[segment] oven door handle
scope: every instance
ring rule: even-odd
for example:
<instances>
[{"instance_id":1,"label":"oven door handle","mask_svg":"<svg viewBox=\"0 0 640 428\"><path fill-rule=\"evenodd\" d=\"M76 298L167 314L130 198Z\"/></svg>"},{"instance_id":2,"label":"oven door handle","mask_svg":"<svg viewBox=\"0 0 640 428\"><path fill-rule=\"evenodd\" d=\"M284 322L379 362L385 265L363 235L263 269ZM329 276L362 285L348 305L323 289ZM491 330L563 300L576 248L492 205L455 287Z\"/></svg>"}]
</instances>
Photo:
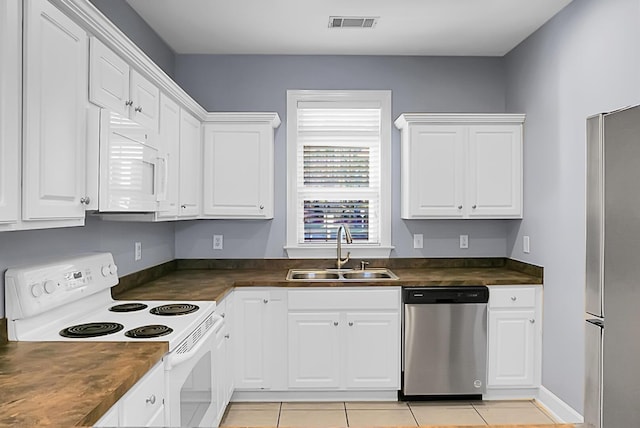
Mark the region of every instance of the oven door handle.
<instances>
[{"instance_id":1,"label":"oven door handle","mask_svg":"<svg viewBox=\"0 0 640 428\"><path fill-rule=\"evenodd\" d=\"M193 355L199 351L224 324L224 319L218 315L214 315L214 319L216 319L212 327L198 342L195 346L188 351L180 354L172 353L168 356L164 370L168 371L190 359Z\"/></svg>"}]
</instances>

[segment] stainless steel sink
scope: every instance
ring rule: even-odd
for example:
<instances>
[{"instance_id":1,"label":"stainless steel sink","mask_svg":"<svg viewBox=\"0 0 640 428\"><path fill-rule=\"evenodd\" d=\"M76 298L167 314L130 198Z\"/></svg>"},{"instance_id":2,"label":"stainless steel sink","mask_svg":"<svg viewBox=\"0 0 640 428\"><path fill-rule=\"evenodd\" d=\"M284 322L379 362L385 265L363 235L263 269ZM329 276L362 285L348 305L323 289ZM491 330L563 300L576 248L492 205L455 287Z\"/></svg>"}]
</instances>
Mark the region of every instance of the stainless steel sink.
<instances>
[{"instance_id":1,"label":"stainless steel sink","mask_svg":"<svg viewBox=\"0 0 640 428\"><path fill-rule=\"evenodd\" d=\"M306 270L300 269L290 269L286 278L289 281L368 281L395 280L399 279L393 272L388 269L383 268L381 269L353 270L345 269Z\"/></svg>"}]
</instances>

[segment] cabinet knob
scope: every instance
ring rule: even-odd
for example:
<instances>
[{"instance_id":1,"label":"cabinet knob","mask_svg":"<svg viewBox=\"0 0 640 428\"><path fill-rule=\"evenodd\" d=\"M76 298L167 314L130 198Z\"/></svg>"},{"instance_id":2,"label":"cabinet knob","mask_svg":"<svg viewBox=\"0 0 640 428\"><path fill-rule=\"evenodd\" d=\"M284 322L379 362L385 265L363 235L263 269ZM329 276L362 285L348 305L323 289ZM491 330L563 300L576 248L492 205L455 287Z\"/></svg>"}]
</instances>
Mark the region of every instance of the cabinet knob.
<instances>
[{"instance_id":1,"label":"cabinet knob","mask_svg":"<svg viewBox=\"0 0 640 428\"><path fill-rule=\"evenodd\" d=\"M131 106L133 105L133 101L131 100L129 100L125 102L125 106Z\"/></svg>"},{"instance_id":2,"label":"cabinet knob","mask_svg":"<svg viewBox=\"0 0 640 428\"><path fill-rule=\"evenodd\" d=\"M529 322L533 324L534 322L535 324L535 319L530 319Z\"/></svg>"},{"instance_id":3,"label":"cabinet knob","mask_svg":"<svg viewBox=\"0 0 640 428\"><path fill-rule=\"evenodd\" d=\"M338 326L339 323L336 321L334 321L333 324L334 326Z\"/></svg>"},{"instance_id":4,"label":"cabinet knob","mask_svg":"<svg viewBox=\"0 0 640 428\"><path fill-rule=\"evenodd\" d=\"M263 299L263 303L267 304L269 300L267 299Z\"/></svg>"},{"instance_id":5,"label":"cabinet knob","mask_svg":"<svg viewBox=\"0 0 640 428\"><path fill-rule=\"evenodd\" d=\"M459 205L458 208L458 209L462 209L463 207L463 205Z\"/></svg>"},{"instance_id":6,"label":"cabinet knob","mask_svg":"<svg viewBox=\"0 0 640 428\"><path fill-rule=\"evenodd\" d=\"M230 337L230 334L228 333L223 336L227 339L231 338Z\"/></svg>"},{"instance_id":7,"label":"cabinet knob","mask_svg":"<svg viewBox=\"0 0 640 428\"><path fill-rule=\"evenodd\" d=\"M349 326L353 326L354 323L353 322L349 322L348 324Z\"/></svg>"},{"instance_id":8,"label":"cabinet knob","mask_svg":"<svg viewBox=\"0 0 640 428\"><path fill-rule=\"evenodd\" d=\"M224 313L222 313L221 316L223 318L225 318L226 314Z\"/></svg>"},{"instance_id":9,"label":"cabinet knob","mask_svg":"<svg viewBox=\"0 0 640 428\"><path fill-rule=\"evenodd\" d=\"M156 396L155 395L151 395L150 397L146 399L146 403L153 404L151 405L155 404L156 400Z\"/></svg>"},{"instance_id":10,"label":"cabinet knob","mask_svg":"<svg viewBox=\"0 0 640 428\"><path fill-rule=\"evenodd\" d=\"M261 211L262 210L264 209L264 205L260 205L259 207Z\"/></svg>"},{"instance_id":11,"label":"cabinet knob","mask_svg":"<svg viewBox=\"0 0 640 428\"><path fill-rule=\"evenodd\" d=\"M516 301L517 299L517 297L516 296L512 296L511 299L512 301Z\"/></svg>"},{"instance_id":12,"label":"cabinet knob","mask_svg":"<svg viewBox=\"0 0 640 428\"><path fill-rule=\"evenodd\" d=\"M89 205L91 201L90 197L89 196L85 196L80 199L80 203L85 205Z\"/></svg>"},{"instance_id":13,"label":"cabinet knob","mask_svg":"<svg viewBox=\"0 0 640 428\"><path fill-rule=\"evenodd\" d=\"M186 205L181 205L182 210L183 209L186 209Z\"/></svg>"},{"instance_id":14,"label":"cabinet knob","mask_svg":"<svg viewBox=\"0 0 640 428\"><path fill-rule=\"evenodd\" d=\"M477 207L477 205L473 205L472 208L472 209L476 209Z\"/></svg>"}]
</instances>

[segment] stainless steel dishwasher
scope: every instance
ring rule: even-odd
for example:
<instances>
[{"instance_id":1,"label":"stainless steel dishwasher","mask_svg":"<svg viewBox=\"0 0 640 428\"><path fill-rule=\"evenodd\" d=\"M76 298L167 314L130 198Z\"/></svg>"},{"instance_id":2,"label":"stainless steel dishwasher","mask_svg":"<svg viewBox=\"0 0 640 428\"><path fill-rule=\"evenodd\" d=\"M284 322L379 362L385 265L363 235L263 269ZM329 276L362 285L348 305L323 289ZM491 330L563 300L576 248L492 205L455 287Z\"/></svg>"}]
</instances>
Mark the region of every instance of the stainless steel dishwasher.
<instances>
[{"instance_id":1,"label":"stainless steel dishwasher","mask_svg":"<svg viewBox=\"0 0 640 428\"><path fill-rule=\"evenodd\" d=\"M486 374L487 318L488 287L483 286L460 286L456 287L412 287L403 289L403 333L402 366L403 370L401 398L422 398L427 399L450 398L479 399L485 391Z\"/></svg>"}]
</instances>

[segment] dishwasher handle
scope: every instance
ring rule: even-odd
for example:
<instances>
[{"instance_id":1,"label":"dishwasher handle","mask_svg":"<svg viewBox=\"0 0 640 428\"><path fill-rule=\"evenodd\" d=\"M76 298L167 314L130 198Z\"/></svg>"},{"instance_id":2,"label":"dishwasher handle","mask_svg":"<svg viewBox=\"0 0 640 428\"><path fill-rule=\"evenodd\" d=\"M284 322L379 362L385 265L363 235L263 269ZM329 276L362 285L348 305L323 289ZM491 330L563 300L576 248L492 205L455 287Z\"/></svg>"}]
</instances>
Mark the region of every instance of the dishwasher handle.
<instances>
[{"instance_id":1,"label":"dishwasher handle","mask_svg":"<svg viewBox=\"0 0 640 428\"><path fill-rule=\"evenodd\" d=\"M452 304L475 303L488 303L489 291L486 286L455 286L439 287L435 287L406 287L403 291L403 302L406 304Z\"/></svg>"}]
</instances>

